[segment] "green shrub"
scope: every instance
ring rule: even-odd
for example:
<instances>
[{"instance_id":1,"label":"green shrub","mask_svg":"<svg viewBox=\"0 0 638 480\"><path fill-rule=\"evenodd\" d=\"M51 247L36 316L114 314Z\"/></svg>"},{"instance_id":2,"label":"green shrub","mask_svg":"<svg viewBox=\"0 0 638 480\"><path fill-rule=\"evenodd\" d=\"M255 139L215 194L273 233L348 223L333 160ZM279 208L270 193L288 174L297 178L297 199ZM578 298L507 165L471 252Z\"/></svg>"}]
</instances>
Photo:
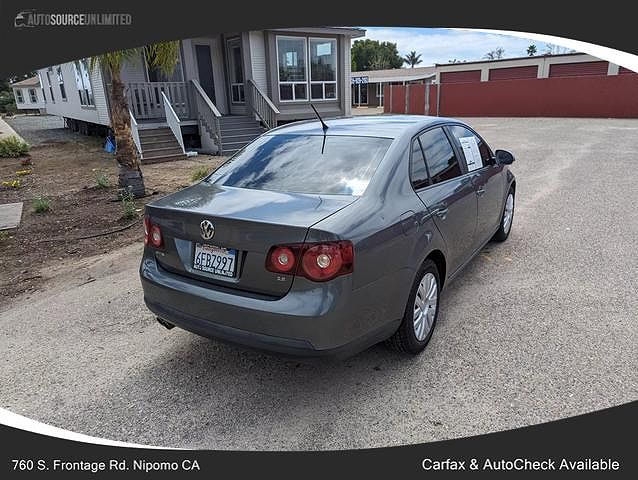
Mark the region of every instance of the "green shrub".
<instances>
[{"instance_id":1,"label":"green shrub","mask_svg":"<svg viewBox=\"0 0 638 480\"><path fill-rule=\"evenodd\" d=\"M207 176L209 173L209 168L203 165L194 169L191 176L192 181L195 182L200 180Z\"/></svg>"},{"instance_id":2,"label":"green shrub","mask_svg":"<svg viewBox=\"0 0 638 480\"><path fill-rule=\"evenodd\" d=\"M108 188L112 185L111 184L106 174L102 173L97 173L96 176L96 183L99 189L100 188Z\"/></svg>"},{"instance_id":3,"label":"green shrub","mask_svg":"<svg viewBox=\"0 0 638 480\"><path fill-rule=\"evenodd\" d=\"M34 199L33 206L35 212L38 213L44 213L50 211L50 203L48 198L43 196L39 196Z\"/></svg>"},{"instance_id":4,"label":"green shrub","mask_svg":"<svg viewBox=\"0 0 638 480\"><path fill-rule=\"evenodd\" d=\"M0 140L0 157L5 158L22 156L27 154L29 150L30 146L25 142L20 139L16 136L10 136Z\"/></svg>"},{"instance_id":5,"label":"green shrub","mask_svg":"<svg viewBox=\"0 0 638 480\"><path fill-rule=\"evenodd\" d=\"M136 208L134 200L134 196L131 189L121 189L120 194L123 211L123 218L128 219L133 219L136 215Z\"/></svg>"}]
</instances>

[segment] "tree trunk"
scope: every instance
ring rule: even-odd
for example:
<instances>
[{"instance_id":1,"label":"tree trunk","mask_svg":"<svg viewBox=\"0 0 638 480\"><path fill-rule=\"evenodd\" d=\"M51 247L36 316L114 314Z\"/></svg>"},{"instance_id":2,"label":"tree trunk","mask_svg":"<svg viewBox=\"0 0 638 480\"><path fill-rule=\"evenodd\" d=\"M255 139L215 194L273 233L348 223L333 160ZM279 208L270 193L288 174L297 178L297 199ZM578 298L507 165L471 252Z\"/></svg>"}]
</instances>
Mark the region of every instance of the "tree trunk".
<instances>
[{"instance_id":1,"label":"tree trunk","mask_svg":"<svg viewBox=\"0 0 638 480\"><path fill-rule=\"evenodd\" d=\"M111 76L111 123L114 133L117 147L115 156L119 166L118 179L120 187L125 189L129 189L135 197L140 197L145 195L145 187L142 173L140 167L140 162L137 149L132 136L129 108L125 94L125 87L121 79L119 71L112 71Z\"/></svg>"}]
</instances>

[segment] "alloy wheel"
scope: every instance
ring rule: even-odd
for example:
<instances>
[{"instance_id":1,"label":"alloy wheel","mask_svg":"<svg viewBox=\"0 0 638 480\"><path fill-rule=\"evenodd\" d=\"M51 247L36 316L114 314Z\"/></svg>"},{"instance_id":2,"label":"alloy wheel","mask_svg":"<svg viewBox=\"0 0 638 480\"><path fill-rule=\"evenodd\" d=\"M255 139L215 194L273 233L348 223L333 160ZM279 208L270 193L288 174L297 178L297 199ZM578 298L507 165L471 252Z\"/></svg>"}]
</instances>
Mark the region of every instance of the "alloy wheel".
<instances>
[{"instance_id":1,"label":"alloy wheel","mask_svg":"<svg viewBox=\"0 0 638 480\"><path fill-rule=\"evenodd\" d=\"M504 211L502 224L503 230L507 235L511 227L513 217L514 205L514 197L512 192L510 192L507 198Z\"/></svg>"},{"instance_id":2,"label":"alloy wheel","mask_svg":"<svg viewBox=\"0 0 638 480\"><path fill-rule=\"evenodd\" d=\"M428 272L422 278L416 293L414 304L413 323L414 332L417 340L422 341L426 339L432 329L436 315L438 299L438 286L436 278L432 273Z\"/></svg>"}]
</instances>

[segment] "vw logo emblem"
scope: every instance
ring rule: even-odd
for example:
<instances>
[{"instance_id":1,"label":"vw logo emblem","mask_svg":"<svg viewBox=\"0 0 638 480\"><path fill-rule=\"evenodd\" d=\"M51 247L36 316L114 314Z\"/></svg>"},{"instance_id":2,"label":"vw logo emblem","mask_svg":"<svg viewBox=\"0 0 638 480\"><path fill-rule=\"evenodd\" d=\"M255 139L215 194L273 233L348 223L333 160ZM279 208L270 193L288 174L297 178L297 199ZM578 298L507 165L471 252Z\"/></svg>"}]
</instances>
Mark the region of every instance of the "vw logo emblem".
<instances>
[{"instance_id":1,"label":"vw logo emblem","mask_svg":"<svg viewBox=\"0 0 638 480\"><path fill-rule=\"evenodd\" d=\"M213 224L208 220L203 220L200 224L200 229L202 238L206 240L210 240L214 236L215 232L215 228Z\"/></svg>"}]
</instances>

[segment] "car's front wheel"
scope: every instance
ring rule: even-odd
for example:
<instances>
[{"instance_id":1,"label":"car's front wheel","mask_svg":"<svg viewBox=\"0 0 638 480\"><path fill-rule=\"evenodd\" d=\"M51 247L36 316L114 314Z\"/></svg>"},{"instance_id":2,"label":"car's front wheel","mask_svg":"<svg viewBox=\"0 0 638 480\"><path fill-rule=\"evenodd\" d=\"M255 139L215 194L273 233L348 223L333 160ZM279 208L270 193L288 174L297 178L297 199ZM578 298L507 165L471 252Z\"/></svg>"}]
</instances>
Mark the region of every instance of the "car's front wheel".
<instances>
[{"instance_id":1,"label":"car's front wheel","mask_svg":"<svg viewBox=\"0 0 638 480\"><path fill-rule=\"evenodd\" d=\"M438 315L440 288L440 282L438 270L434 262L430 260L426 260L417 274L415 282L410 293L402 322L396 333L387 340L387 344L396 350L407 353L416 354L423 350L431 338Z\"/></svg>"},{"instance_id":2,"label":"car's front wheel","mask_svg":"<svg viewBox=\"0 0 638 480\"><path fill-rule=\"evenodd\" d=\"M515 197L514 190L510 187L505 203L503 211L499 228L495 235L494 234L493 240L501 242L505 241L508 237L511 230L514 214Z\"/></svg>"}]
</instances>

